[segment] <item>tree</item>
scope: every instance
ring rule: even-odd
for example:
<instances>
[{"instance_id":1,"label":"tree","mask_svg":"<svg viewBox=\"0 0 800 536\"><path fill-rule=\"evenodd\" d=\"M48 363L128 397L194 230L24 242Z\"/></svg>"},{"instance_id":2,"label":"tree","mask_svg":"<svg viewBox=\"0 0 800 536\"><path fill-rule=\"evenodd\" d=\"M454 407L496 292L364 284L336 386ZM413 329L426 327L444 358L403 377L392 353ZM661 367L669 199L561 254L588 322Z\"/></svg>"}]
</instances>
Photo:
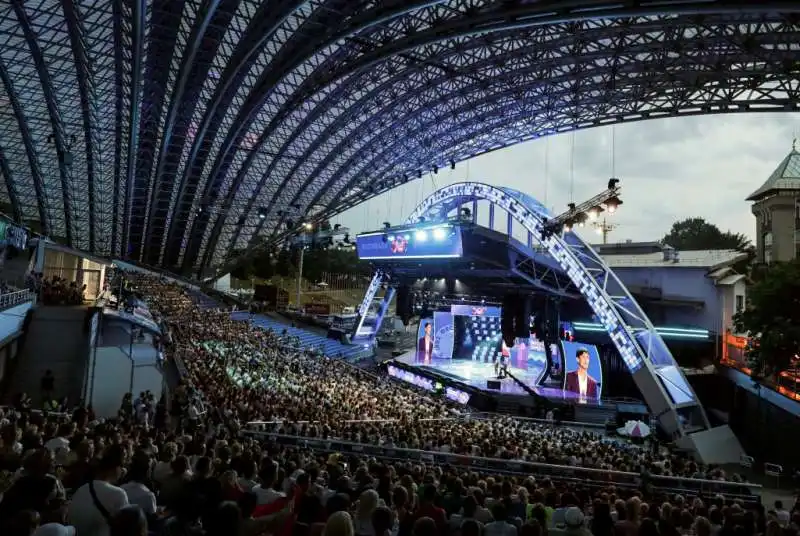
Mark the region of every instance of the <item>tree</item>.
<instances>
[{"instance_id":1,"label":"tree","mask_svg":"<svg viewBox=\"0 0 800 536\"><path fill-rule=\"evenodd\" d=\"M794 357L800 350L800 317L797 313L800 308L800 259L789 262L771 264L762 271L758 280L748 288L748 303L745 309L734 316L734 321L737 331L747 333L751 340L747 355L750 366L759 376L768 376L789 368Z\"/></svg>"},{"instance_id":2,"label":"tree","mask_svg":"<svg viewBox=\"0 0 800 536\"><path fill-rule=\"evenodd\" d=\"M739 233L723 232L715 225L708 222L702 218L688 218L674 223L669 233L664 236L662 242L677 249L686 251L695 250L731 250L746 251L750 246L750 240L744 235Z\"/></svg>"}]
</instances>

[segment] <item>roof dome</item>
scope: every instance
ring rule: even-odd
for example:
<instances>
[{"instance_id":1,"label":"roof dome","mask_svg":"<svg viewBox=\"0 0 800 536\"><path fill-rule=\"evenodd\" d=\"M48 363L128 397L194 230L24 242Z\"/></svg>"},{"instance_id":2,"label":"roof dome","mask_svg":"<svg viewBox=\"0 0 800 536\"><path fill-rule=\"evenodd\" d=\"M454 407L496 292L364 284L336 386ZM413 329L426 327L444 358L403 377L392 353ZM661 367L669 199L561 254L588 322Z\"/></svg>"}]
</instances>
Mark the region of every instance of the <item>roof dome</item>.
<instances>
[{"instance_id":1,"label":"roof dome","mask_svg":"<svg viewBox=\"0 0 800 536\"><path fill-rule=\"evenodd\" d=\"M746 201L758 201L768 196L781 191L800 191L800 154L797 150L794 143L791 152L787 155L762 186L747 197Z\"/></svg>"}]
</instances>

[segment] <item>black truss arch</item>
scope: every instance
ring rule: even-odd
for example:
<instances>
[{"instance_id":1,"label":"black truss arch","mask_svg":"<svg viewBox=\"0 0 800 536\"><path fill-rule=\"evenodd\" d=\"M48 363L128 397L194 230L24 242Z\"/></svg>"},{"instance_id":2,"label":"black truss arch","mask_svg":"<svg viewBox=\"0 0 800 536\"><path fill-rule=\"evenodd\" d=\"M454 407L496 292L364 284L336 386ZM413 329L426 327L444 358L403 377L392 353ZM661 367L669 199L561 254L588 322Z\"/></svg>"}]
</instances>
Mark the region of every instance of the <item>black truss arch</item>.
<instances>
[{"instance_id":1,"label":"black truss arch","mask_svg":"<svg viewBox=\"0 0 800 536\"><path fill-rule=\"evenodd\" d=\"M59 105L54 95L52 83L45 61L34 30L29 20L24 0L11 0L14 11L23 32L36 68L47 108L52 129L52 135L58 162L58 166L61 183L64 213L64 226L65 238L68 244L73 244L73 218L71 173L68 164L72 157L66 146Z\"/></svg>"},{"instance_id":2,"label":"black truss arch","mask_svg":"<svg viewBox=\"0 0 800 536\"><path fill-rule=\"evenodd\" d=\"M142 249L151 197L151 182L152 168L156 159L161 157L159 150L159 136L162 141L167 137L164 132L159 132L159 123L169 90L168 83L173 57L181 53L176 46L186 4L186 1L164 0L153 0L150 9L150 33L148 37L148 46L143 70L142 91L143 98L147 103L140 112L136 165L133 176L128 177L132 184L131 214L128 226L128 256L136 260L142 260ZM203 22L200 16L199 21L195 21L193 32L198 32L198 22Z\"/></svg>"},{"instance_id":3,"label":"black truss arch","mask_svg":"<svg viewBox=\"0 0 800 536\"><path fill-rule=\"evenodd\" d=\"M342 2L338 20L330 21L330 11L322 9L318 20L311 17L297 32L300 44L299 49L281 49L281 54L259 80L237 117L233 127L226 137L211 169L202 197L205 202L211 205L215 204L232 162L237 142L251 125L278 83L287 75L317 54L319 50L351 37L374 26L421 8L442 3L442 1L420 0L395 0L380 3L371 10L359 12L357 2ZM211 218L208 211L203 211L187 229L187 245L182 267L183 272L191 268L200 247L200 241ZM275 127L299 103L293 94L279 109L256 143L248 158L257 150ZM311 75L303 80L300 86L328 71L330 64L336 63L329 57L315 66ZM309 40L305 35L318 35L317 40ZM346 19L345 14L352 14L352 19ZM336 51L342 56L343 47ZM229 191L238 189L237 183Z\"/></svg>"},{"instance_id":4,"label":"black truss arch","mask_svg":"<svg viewBox=\"0 0 800 536\"><path fill-rule=\"evenodd\" d=\"M165 251L160 255L163 265L174 266L181 246L179 237L176 240L175 227L184 225L191 217L192 201L186 201L187 197L194 198L196 185L200 180L206 157L210 154L212 141L216 138L222 121L246 75L256 60L256 56L287 21L305 2L301 0L289 0L282 2L265 2L251 21L243 38L232 55L221 76L222 82L217 86L196 133L188 159L178 183L176 200L169 209L174 213L164 231L167 235Z\"/></svg>"},{"instance_id":5,"label":"black truss arch","mask_svg":"<svg viewBox=\"0 0 800 536\"><path fill-rule=\"evenodd\" d=\"M231 255L253 244L273 245L284 237L286 219L327 218L431 170L522 141L575 129L656 118L703 114L800 110L800 4L786 0L686 0L674 3L631 0L73 0L7 0L0 9L0 111L7 119L0 124L0 210L60 242L101 255L111 255L182 271L225 268Z\"/></svg>"},{"instance_id":6,"label":"black truss arch","mask_svg":"<svg viewBox=\"0 0 800 536\"><path fill-rule=\"evenodd\" d=\"M17 188L15 178L5 153L5 148L0 144L0 174L5 182L9 200L11 207L13 220L19 224L23 223L22 211L21 211L19 199L17 193Z\"/></svg>"},{"instance_id":7,"label":"black truss arch","mask_svg":"<svg viewBox=\"0 0 800 536\"><path fill-rule=\"evenodd\" d=\"M82 23L74 0L62 0L63 9L74 58L79 88L84 131L86 157L87 191L89 216L89 252L96 253L96 226L95 219L97 211L95 200L95 187L94 180L97 173L95 166L94 119L92 112L94 97L92 83L90 76L86 47L83 36Z\"/></svg>"},{"instance_id":8,"label":"black truss arch","mask_svg":"<svg viewBox=\"0 0 800 536\"><path fill-rule=\"evenodd\" d=\"M503 49L503 60L506 64L504 72L484 73L485 69L497 68L497 57L489 56L467 66L452 67L446 63L446 57L439 57L426 63L411 63L406 70L395 70L393 75L381 81L327 125L296 161L276 190L280 192L289 185L302 163L322 145L327 143L332 134L345 130L354 117L363 113L364 106L370 103L381 103L363 119L355 122L352 130L356 132L371 125L383 126L382 118L397 116L396 108L407 107L406 98L414 96L417 91L440 91L438 100L422 111L428 111L452 96L438 87L464 77L470 83L459 88L459 95L468 94L477 89L500 84L512 84L511 78L538 72L550 84L573 78L575 69L567 70L570 64L578 65L578 59L567 56L546 60L552 52L560 50L578 40L575 35L538 43L533 54L525 46L513 51ZM258 222L255 234L271 219L271 211L274 205L292 206L336 155L342 155L352 140L345 133L339 142L307 177L289 201L275 194L266 204L267 217ZM329 102L341 98L342 93L338 90L325 98L292 134L281 148L285 150L310 123L324 113ZM590 64L598 59L622 52L609 47L598 52L580 55L580 63ZM244 213L251 211L271 171L271 166L259 180L255 190L248 198ZM612 37L605 27L584 33L580 37L589 41ZM429 62L436 65L436 78L420 76L420 83L415 85L414 74L429 66ZM643 43L623 52L627 56L660 47L657 43ZM509 66L510 61L529 56L530 67ZM472 49L466 48L445 51L448 56L471 55ZM555 77L550 74L558 60L563 60L565 73ZM219 230L216 226L210 238L211 247L215 245ZM343 87L366 85L368 81L363 79ZM230 242L235 243L241 227L237 227ZM532 36L525 36L521 41L539 42ZM599 74L609 77L607 71ZM399 124L395 120L392 129ZM272 160L277 161L282 153ZM389 93L381 98L383 92Z\"/></svg>"},{"instance_id":9,"label":"black truss arch","mask_svg":"<svg viewBox=\"0 0 800 536\"><path fill-rule=\"evenodd\" d=\"M44 179L35 148L34 142L25 117L23 109L11 78L3 60L0 57L0 79L13 111L30 170L38 215L39 223L43 232L50 233L50 223L47 199L44 187ZM22 208L17 190L21 185L14 181L9 157L7 153L15 148L3 148L4 160L9 169L6 174L7 187L14 211L22 213ZM4 131L9 125L1 125L0 134L4 136L0 143L7 143L11 141L10 136L6 136ZM13 206L15 198L17 202L17 207ZM15 164L22 165L21 161Z\"/></svg>"},{"instance_id":10,"label":"black truss arch","mask_svg":"<svg viewBox=\"0 0 800 536\"><path fill-rule=\"evenodd\" d=\"M127 205L121 198L122 192L128 190L124 183L123 170L128 144L124 137L130 134L125 128L125 113L130 109L126 104L126 88L128 88L124 55L126 44L125 35L129 26L123 4L124 0L112 0L114 55L114 81L115 85L114 106L114 142L112 202L112 218L110 255L124 255L123 247L124 235L121 210Z\"/></svg>"},{"instance_id":11,"label":"black truss arch","mask_svg":"<svg viewBox=\"0 0 800 536\"><path fill-rule=\"evenodd\" d=\"M333 55L330 60L324 62L300 84L296 91L283 103L263 133L261 139L267 138L297 108L312 99L315 94L336 81L344 83L349 75L365 71L394 56L410 54L416 49L444 43L459 38L476 38L490 34L543 25L543 20L530 17L542 7L538 4L529 4L511 9L490 9L478 16L467 16L450 20L425 31L415 32L397 39L380 41L365 53L358 56L359 48L353 57L346 54ZM199 243L211 218L207 215L195 221L189 230L187 252L182 268L187 269L194 261L199 249ZM212 186L220 187L226 173L219 173L220 167L215 166L210 174L215 180ZM589 17L576 13L570 16L559 16L558 20L585 20ZM720 16L720 22L739 20L743 15L739 13L726 18ZM233 194L226 194L226 205L235 194L240 184L232 184ZM652 20L654 27L666 25L667 20ZM684 17L683 22L687 25L695 21L694 17ZM230 163L231 156L223 157L217 161ZM216 200L218 192L212 191L211 199ZM267 96L263 95L258 98L262 105ZM229 139L228 149L234 141ZM244 123L249 124L249 117Z\"/></svg>"},{"instance_id":12,"label":"black truss arch","mask_svg":"<svg viewBox=\"0 0 800 536\"><path fill-rule=\"evenodd\" d=\"M145 235L141 244L134 244L134 250L141 249L143 254L147 254L146 262L157 264L159 260L160 238L155 239L156 228L155 219L165 220L171 198L172 182L181 154L182 142L189 130L191 118L199 101L198 93L210 71L215 56L222 41L222 35L233 17L240 0L213 0L199 15L195 21L185 50L182 57L176 84L171 97L165 123L161 133L159 155L153 179L154 185L151 189L149 202L144 223ZM176 141L173 145L173 134Z\"/></svg>"},{"instance_id":13,"label":"black truss arch","mask_svg":"<svg viewBox=\"0 0 800 536\"><path fill-rule=\"evenodd\" d=\"M458 90L453 96L463 95L488 86L504 85L512 88L514 77L539 73L540 77L547 80L550 86L575 79L578 70L585 79L602 79L592 84L591 90L613 82L615 78L612 71L598 61L616 54L624 58L657 51L662 45L654 42L635 43L626 49L617 49L612 44L603 49L587 53L581 52L580 58L573 58L567 54L549 61L537 62L538 58L532 57L528 69L513 62L515 55L504 51L503 60L509 62L507 73L485 73L495 78L490 82L486 76L481 76L481 69L490 68L498 59L490 57L464 67L461 74L445 68L445 62L441 62L441 72L438 77L420 77L422 87L403 87L404 80L411 79L410 73L415 65L405 71L400 70L361 98L332 122L308 147L313 148L323 143L328 134L341 126L341 120L361 113L361 106L367 101L384 102L383 106L361 118L354 126L353 132L378 129L395 137L394 131L404 122L405 117L388 123L380 118L400 116L392 112L397 106L408 108L408 97L414 97L415 91L435 91L439 85L454 84L460 75L467 82L458 84ZM302 182L298 190L296 183L291 189L296 192L292 198L276 196L264 201L270 209L273 203L283 206L291 206L312 182L316 182L334 157L343 158L352 140L348 132L341 136L340 142L328 150L328 156L309 172L305 181L291 181L292 175L299 166L295 164L276 191L285 193L288 183ZM645 62L636 67L637 71L646 72L654 67L660 69L669 67L675 71L669 77L675 79L673 85L682 81L678 77L684 77L687 87L691 88L695 80L702 79L707 83L731 76L722 70L712 71L703 64L716 64L716 59L699 55L694 63L697 67L697 71L678 70L680 61L668 58L657 65ZM687 51L693 49L693 41L701 41L707 45L713 44L714 39L691 36L681 36L672 43ZM542 54L542 58L547 57L547 49L551 44L553 50L566 47L564 40L554 40L536 47ZM615 36L599 30L596 35L589 32L580 33L588 42L609 39ZM251 210L260 189L268 177L262 176L254 193L249 196L244 214ZM217 235L213 233L204 255L205 265L213 252ZM445 89L438 92L438 105L447 100L450 95ZM258 221L256 235L264 224L273 222L272 214L267 217ZM229 249L234 247L242 226L236 226ZM451 159L443 156L441 161L428 163L428 170L432 164L442 166ZM310 202L299 203L305 207L316 205L320 199L318 195ZM780 54L769 59L779 65L786 58ZM347 86L357 87L366 84L366 80L357 80ZM379 96L384 88L392 88L391 95ZM320 193L326 190L333 184L329 181L319 188ZM630 61L621 73L630 75L631 68ZM306 159L309 155L308 150L298 158L298 162ZM782 34L782 39L796 38L798 33L790 35ZM615 89L621 90L625 80L621 78ZM526 51L522 50L515 54L523 59ZM352 158L342 165L345 169L353 162ZM385 142L385 137L375 136L374 140ZM458 49L453 55L463 54L468 51ZM556 69L551 68L560 62L565 65ZM417 167L404 170L409 173L414 173ZM719 36L729 42L732 36ZM356 154L358 158L365 158L364 152ZM558 95L558 102L564 102L563 95ZM633 25L629 30L634 34L636 29ZM578 41L573 35L568 41ZM421 111L429 111L435 104ZM520 93L518 89L508 93ZM754 73L754 78L763 73ZM785 57L793 58L791 53ZM371 148L365 144L365 150Z\"/></svg>"},{"instance_id":14,"label":"black truss arch","mask_svg":"<svg viewBox=\"0 0 800 536\"><path fill-rule=\"evenodd\" d=\"M128 115L128 134L126 172L125 176L126 186L126 194L124 200L123 236L124 236L122 256L128 258L131 252L130 246L131 222L135 189L135 176L138 159L137 149L139 141L142 75L145 45L144 40L146 21L146 0L123 0L123 10L130 12L130 49L129 53L131 57L129 110Z\"/></svg>"}]
</instances>

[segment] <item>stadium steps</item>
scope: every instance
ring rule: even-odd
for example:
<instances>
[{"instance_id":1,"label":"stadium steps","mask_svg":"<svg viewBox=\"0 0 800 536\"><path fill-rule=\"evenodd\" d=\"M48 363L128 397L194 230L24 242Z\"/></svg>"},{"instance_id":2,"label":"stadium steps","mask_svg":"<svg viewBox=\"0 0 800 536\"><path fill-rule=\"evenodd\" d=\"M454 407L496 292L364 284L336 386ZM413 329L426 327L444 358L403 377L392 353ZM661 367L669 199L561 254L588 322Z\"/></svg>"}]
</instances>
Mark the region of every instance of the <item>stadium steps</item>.
<instances>
[{"instance_id":1,"label":"stadium steps","mask_svg":"<svg viewBox=\"0 0 800 536\"><path fill-rule=\"evenodd\" d=\"M77 404L81 398L85 371L88 359L88 338L84 330L87 307L81 306L40 306L34 309L32 320L17 362L10 386L9 395L25 392L32 398L35 408L41 408L43 402L40 389L40 380L47 369L52 370L55 378L55 395L57 399L68 396L70 404Z\"/></svg>"},{"instance_id":2,"label":"stadium steps","mask_svg":"<svg viewBox=\"0 0 800 536\"><path fill-rule=\"evenodd\" d=\"M256 315L254 321L255 325L264 329L270 329L274 332L279 334L286 330L289 335L296 337L300 340L301 347L308 349L321 349L324 354L329 357L336 358L340 356L346 360L355 360L361 355L365 353L364 347L354 345L345 345L335 340L330 339L323 335L289 325L278 321L272 318L261 315ZM251 315L245 311L231 313L233 320L247 321Z\"/></svg>"}]
</instances>

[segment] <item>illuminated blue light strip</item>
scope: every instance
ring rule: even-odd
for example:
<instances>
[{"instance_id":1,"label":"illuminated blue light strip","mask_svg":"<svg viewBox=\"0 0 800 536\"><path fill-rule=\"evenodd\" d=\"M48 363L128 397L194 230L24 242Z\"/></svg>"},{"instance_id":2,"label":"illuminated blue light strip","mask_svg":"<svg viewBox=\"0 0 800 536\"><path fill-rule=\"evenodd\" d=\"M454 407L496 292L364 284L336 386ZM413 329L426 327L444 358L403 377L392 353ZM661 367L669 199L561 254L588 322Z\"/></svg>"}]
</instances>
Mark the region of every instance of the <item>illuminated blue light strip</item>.
<instances>
[{"instance_id":1,"label":"illuminated blue light strip","mask_svg":"<svg viewBox=\"0 0 800 536\"><path fill-rule=\"evenodd\" d=\"M710 335L709 330L685 328L659 327L654 328L662 337L677 338L708 339ZM605 328L601 324L593 323L573 322L572 324L575 330L579 331L596 332L606 332Z\"/></svg>"},{"instance_id":2,"label":"illuminated blue light strip","mask_svg":"<svg viewBox=\"0 0 800 536\"><path fill-rule=\"evenodd\" d=\"M437 255L413 255L405 256L401 255L389 256L363 256L359 258L365 260L378 260L401 259L399 260L408 259L427 259L456 258L460 258L462 255L454 254L441 254Z\"/></svg>"}]
</instances>

